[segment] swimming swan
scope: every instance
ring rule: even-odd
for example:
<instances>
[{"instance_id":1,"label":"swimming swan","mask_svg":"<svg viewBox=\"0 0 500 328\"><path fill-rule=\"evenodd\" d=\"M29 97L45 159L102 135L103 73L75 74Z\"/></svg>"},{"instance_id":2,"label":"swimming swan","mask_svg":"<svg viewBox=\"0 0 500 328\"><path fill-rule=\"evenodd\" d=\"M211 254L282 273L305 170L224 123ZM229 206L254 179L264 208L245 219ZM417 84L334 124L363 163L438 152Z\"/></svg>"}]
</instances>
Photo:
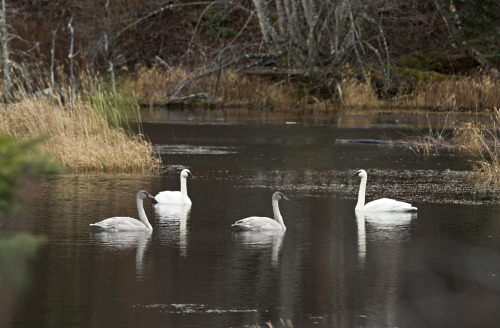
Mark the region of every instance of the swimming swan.
<instances>
[{"instance_id":1,"label":"swimming swan","mask_svg":"<svg viewBox=\"0 0 500 328\"><path fill-rule=\"evenodd\" d=\"M137 205L140 221L136 219L129 217L115 217L109 218L104 220L90 225L92 227L98 230L109 231L152 231L153 229L148 220L145 212L143 206L143 199L148 198L155 198L146 191L140 190L137 195Z\"/></svg>"},{"instance_id":2,"label":"swimming swan","mask_svg":"<svg viewBox=\"0 0 500 328\"><path fill-rule=\"evenodd\" d=\"M249 230L286 230L282 217L279 210L278 201L282 199L285 200L290 200L282 193L278 191L273 194L272 199L272 208L273 206L274 219L266 217L259 217L255 216L246 218L235 222L232 226L234 229L242 231Z\"/></svg>"},{"instance_id":3,"label":"swimming swan","mask_svg":"<svg viewBox=\"0 0 500 328\"><path fill-rule=\"evenodd\" d=\"M378 199L365 204L365 195L367 179L367 174L365 170L359 170L351 176L359 176L361 180L357 204L354 211L361 211L359 210L370 211L403 212L417 211L417 208L412 206L408 203L386 198Z\"/></svg>"},{"instance_id":4,"label":"swimming swan","mask_svg":"<svg viewBox=\"0 0 500 328\"><path fill-rule=\"evenodd\" d=\"M192 203L190 199L187 194L187 186L186 179L189 178L194 179L194 177L188 169L183 169L180 174L180 180L181 184L180 191L163 191L159 193L154 197L156 201L161 204L180 204L191 205Z\"/></svg>"}]
</instances>

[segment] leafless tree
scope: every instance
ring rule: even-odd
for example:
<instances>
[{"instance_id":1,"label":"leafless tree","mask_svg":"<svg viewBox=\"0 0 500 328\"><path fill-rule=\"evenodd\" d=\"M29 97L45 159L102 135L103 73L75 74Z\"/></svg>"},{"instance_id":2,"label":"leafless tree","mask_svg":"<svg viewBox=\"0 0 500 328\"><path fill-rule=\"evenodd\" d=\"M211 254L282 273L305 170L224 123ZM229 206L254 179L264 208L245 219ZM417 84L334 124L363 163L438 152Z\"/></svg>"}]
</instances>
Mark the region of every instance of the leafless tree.
<instances>
[{"instance_id":1,"label":"leafless tree","mask_svg":"<svg viewBox=\"0 0 500 328\"><path fill-rule=\"evenodd\" d=\"M104 29L103 33L104 41L104 48L108 66L108 70L110 74L113 93L113 94L116 98L117 95L115 77L114 64L111 57L109 47L110 47L108 38L109 20L109 0L106 0L104 7Z\"/></svg>"},{"instance_id":2,"label":"leafless tree","mask_svg":"<svg viewBox=\"0 0 500 328\"><path fill-rule=\"evenodd\" d=\"M256 9L264 41L273 51L280 49L286 52L289 57L290 67L304 69L305 76L316 76L320 73L327 74L337 73L341 67L347 64L356 64L365 76L364 67L368 65L367 57L372 56L378 59L382 68L387 68L387 54L384 37L384 32L379 19L373 15L374 11L370 1L350 0L273 0L274 6L272 12L269 3L265 0L252 0ZM271 25L271 14L276 16L275 23Z\"/></svg>"},{"instance_id":3,"label":"leafless tree","mask_svg":"<svg viewBox=\"0 0 500 328\"><path fill-rule=\"evenodd\" d=\"M74 56L75 58L74 49L74 29L72 24L74 16L72 16L68 24L68 28L70 31L71 38L70 42L70 46L68 56L70 69L71 89L71 100L75 102L76 96L76 80L74 70Z\"/></svg>"},{"instance_id":4,"label":"leafless tree","mask_svg":"<svg viewBox=\"0 0 500 328\"><path fill-rule=\"evenodd\" d=\"M0 13L0 34L2 54L3 68L4 92L4 96L9 97L11 93L10 63L9 42L9 36L7 31L6 8L5 0L2 0L2 7Z\"/></svg>"}]
</instances>

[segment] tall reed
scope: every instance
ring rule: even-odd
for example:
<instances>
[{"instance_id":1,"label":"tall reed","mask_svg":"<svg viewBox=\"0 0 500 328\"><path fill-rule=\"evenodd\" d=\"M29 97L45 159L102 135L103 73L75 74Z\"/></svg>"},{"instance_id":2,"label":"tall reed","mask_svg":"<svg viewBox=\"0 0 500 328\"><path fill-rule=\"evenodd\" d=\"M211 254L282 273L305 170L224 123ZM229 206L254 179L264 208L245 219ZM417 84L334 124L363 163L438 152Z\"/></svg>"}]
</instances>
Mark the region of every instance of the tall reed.
<instances>
[{"instance_id":1,"label":"tall reed","mask_svg":"<svg viewBox=\"0 0 500 328\"><path fill-rule=\"evenodd\" d=\"M185 67L175 67L167 68L160 66L155 66L151 68L141 68L133 79L128 80L128 86L139 98L142 103L154 105L163 103L171 99L170 96L180 97L192 94L205 94L207 99L218 104L223 104L231 106L265 107L280 110L290 110L302 105L317 105L318 101L310 93L307 86L299 84L287 83L285 79L274 80L269 78L238 73L232 70L224 70L219 74L211 74L194 80L187 86L177 93L177 89L185 81L198 75L202 75L205 71L201 70L194 72L189 72Z\"/></svg>"},{"instance_id":2,"label":"tall reed","mask_svg":"<svg viewBox=\"0 0 500 328\"><path fill-rule=\"evenodd\" d=\"M475 157L473 182L480 188L486 188L491 187L500 189L500 110L495 108L495 114L491 116L492 126L488 128L481 124L477 123L466 123L456 130L453 139L460 146L459 150Z\"/></svg>"},{"instance_id":3,"label":"tall reed","mask_svg":"<svg viewBox=\"0 0 500 328\"><path fill-rule=\"evenodd\" d=\"M500 94L500 83L494 80L488 75L476 75L472 76L464 76L447 78L436 81L420 81L415 87L412 97L406 99L401 102L413 107L435 108L442 110L451 110L458 109L474 111L491 110L495 108L500 108L500 97L497 96Z\"/></svg>"},{"instance_id":4,"label":"tall reed","mask_svg":"<svg viewBox=\"0 0 500 328\"><path fill-rule=\"evenodd\" d=\"M141 68L133 79L129 80L129 85L143 102L149 104L157 104L169 100L171 95L178 97L193 94L205 94L209 97L215 96L221 103L238 106L253 106L257 105L270 107L275 109L290 110L301 106L305 107L326 108L333 100L337 103L339 99L318 99L313 95L312 86L307 83L291 82L285 76L274 78L250 75L239 73L233 70L223 70L218 80L218 74L211 74L198 79L194 79L180 92L176 93L176 88L184 82L195 76L203 74L206 70L191 72L186 67L172 67L168 68L158 65L150 68ZM500 83L485 74L477 74L472 76L453 76L423 79L413 83L400 83L405 85L398 93L389 98L380 98L370 81L362 81L355 78L346 78L340 82L342 93L342 104L348 107L371 108L388 106L410 108L430 108L440 110L467 110L474 111L500 109ZM338 90L330 90L330 93L338 96ZM332 83L331 87L338 84ZM355 74L351 72L346 75Z\"/></svg>"}]
</instances>

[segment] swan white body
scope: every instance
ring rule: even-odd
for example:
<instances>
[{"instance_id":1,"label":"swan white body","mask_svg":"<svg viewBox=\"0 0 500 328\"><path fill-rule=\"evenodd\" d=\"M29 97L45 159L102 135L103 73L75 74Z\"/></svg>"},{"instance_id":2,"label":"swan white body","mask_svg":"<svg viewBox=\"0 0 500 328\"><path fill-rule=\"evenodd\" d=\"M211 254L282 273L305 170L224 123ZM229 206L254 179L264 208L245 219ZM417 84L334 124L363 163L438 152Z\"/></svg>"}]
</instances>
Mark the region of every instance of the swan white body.
<instances>
[{"instance_id":1,"label":"swan white body","mask_svg":"<svg viewBox=\"0 0 500 328\"><path fill-rule=\"evenodd\" d=\"M391 199L385 198L378 199L365 204L365 197L367 178L367 174L365 170L359 170L352 176L359 176L361 179L357 205L356 204L355 211L388 212L407 212L416 211L417 208L408 203Z\"/></svg>"},{"instance_id":2,"label":"swan white body","mask_svg":"<svg viewBox=\"0 0 500 328\"><path fill-rule=\"evenodd\" d=\"M109 218L104 220L90 225L92 227L98 230L111 231L152 231L153 229L147 218L143 205L143 199L148 198L154 199L154 197L145 191L142 190L137 193L137 205L140 221L134 218L128 217L115 217Z\"/></svg>"},{"instance_id":3,"label":"swan white body","mask_svg":"<svg viewBox=\"0 0 500 328\"><path fill-rule=\"evenodd\" d=\"M186 180L188 177L194 179L194 177L188 169L181 170L180 179L180 191L163 191L159 193L155 196L155 200L161 204L179 204L190 205L193 203L188 196L187 191L187 184Z\"/></svg>"},{"instance_id":4,"label":"swan white body","mask_svg":"<svg viewBox=\"0 0 500 328\"><path fill-rule=\"evenodd\" d=\"M264 230L268 231L273 230L286 230L283 220L279 210L278 201L282 199L285 200L289 200L285 195L280 192L275 192L272 197L272 204L274 216L274 220L268 217L261 217L255 216L246 218L235 222L232 227L237 230L249 231L256 230Z\"/></svg>"}]
</instances>

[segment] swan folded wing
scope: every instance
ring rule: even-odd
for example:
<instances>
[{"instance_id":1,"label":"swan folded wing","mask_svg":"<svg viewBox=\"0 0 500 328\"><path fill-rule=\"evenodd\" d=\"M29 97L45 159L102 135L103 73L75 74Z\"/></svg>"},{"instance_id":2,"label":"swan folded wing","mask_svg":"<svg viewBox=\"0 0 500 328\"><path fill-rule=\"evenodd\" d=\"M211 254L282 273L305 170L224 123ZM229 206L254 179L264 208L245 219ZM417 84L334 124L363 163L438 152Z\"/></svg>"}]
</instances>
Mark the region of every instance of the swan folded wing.
<instances>
[{"instance_id":1,"label":"swan folded wing","mask_svg":"<svg viewBox=\"0 0 500 328\"><path fill-rule=\"evenodd\" d=\"M250 217L238 221L231 225L237 230L282 230L283 228L278 222L273 219L266 217Z\"/></svg>"},{"instance_id":2,"label":"swan folded wing","mask_svg":"<svg viewBox=\"0 0 500 328\"><path fill-rule=\"evenodd\" d=\"M144 224L138 220L130 217L112 217L96 223L89 225L99 230L125 231L131 231L148 230Z\"/></svg>"},{"instance_id":3,"label":"swan folded wing","mask_svg":"<svg viewBox=\"0 0 500 328\"><path fill-rule=\"evenodd\" d=\"M366 211L383 211L392 212L390 211L399 212L403 212L416 211L417 208L408 203L391 199L385 198L381 198L365 204L364 209Z\"/></svg>"},{"instance_id":4,"label":"swan folded wing","mask_svg":"<svg viewBox=\"0 0 500 328\"><path fill-rule=\"evenodd\" d=\"M155 197L155 199L158 203L163 204L191 204L191 202L189 198L187 196L184 200L180 191L163 191L158 193Z\"/></svg>"}]
</instances>

